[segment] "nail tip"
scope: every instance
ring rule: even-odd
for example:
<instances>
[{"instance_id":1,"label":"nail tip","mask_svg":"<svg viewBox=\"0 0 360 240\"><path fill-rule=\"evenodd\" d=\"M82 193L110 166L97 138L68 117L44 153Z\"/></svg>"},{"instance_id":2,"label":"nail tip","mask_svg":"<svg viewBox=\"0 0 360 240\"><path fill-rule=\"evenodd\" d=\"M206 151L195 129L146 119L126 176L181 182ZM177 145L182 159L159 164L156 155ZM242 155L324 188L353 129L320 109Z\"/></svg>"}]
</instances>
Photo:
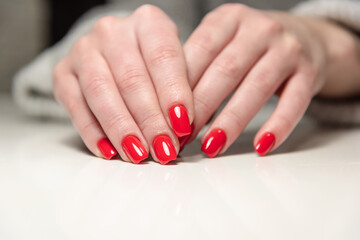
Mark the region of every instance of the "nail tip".
<instances>
[{"instance_id":1,"label":"nail tip","mask_svg":"<svg viewBox=\"0 0 360 240\"><path fill-rule=\"evenodd\" d=\"M111 144L110 140L106 138L101 138L97 143L97 145L98 149L103 157L104 158L107 160L111 160L112 159L118 154L116 150L112 144Z\"/></svg>"},{"instance_id":2,"label":"nail tip","mask_svg":"<svg viewBox=\"0 0 360 240\"><path fill-rule=\"evenodd\" d=\"M172 161L176 159L175 157L175 159L165 160L166 161L162 160L160 160L158 161L162 164L160 165L166 165Z\"/></svg>"},{"instance_id":3,"label":"nail tip","mask_svg":"<svg viewBox=\"0 0 360 240\"><path fill-rule=\"evenodd\" d=\"M145 157L141 159L137 159L139 160L132 159L132 162L135 164L139 164L148 158L148 156Z\"/></svg>"},{"instance_id":4,"label":"nail tip","mask_svg":"<svg viewBox=\"0 0 360 240\"><path fill-rule=\"evenodd\" d=\"M185 137L191 134L191 130L189 131L184 132L180 132L176 131L173 129L175 134L178 138L183 137Z\"/></svg>"},{"instance_id":5,"label":"nail tip","mask_svg":"<svg viewBox=\"0 0 360 240\"><path fill-rule=\"evenodd\" d=\"M114 154L113 156L107 157L104 158L107 160L113 160L115 156Z\"/></svg>"},{"instance_id":6,"label":"nail tip","mask_svg":"<svg viewBox=\"0 0 360 240\"><path fill-rule=\"evenodd\" d=\"M163 165L164 165L171 161L176 159L177 158L177 154L175 148L172 143L171 138L166 135L158 135L153 141L153 146L155 153L156 156L159 162Z\"/></svg>"},{"instance_id":7,"label":"nail tip","mask_svg":"<svg viewBox=\"0 0 360 240\"><path fill-rule=\"evenodd\" d=\"M133 160L132 162L135 164L139 164L144 160L135 161Z\"/></svg>"},{"instance_id":8,"label":"nail tip","mask_svg":"<svg viewBox=\"0 0 360 240\"><path fill-rule=\"evenodd\" d=\"M264 133L258 141L258 142L254 149L259 155L259 156L263 157L269 154L273 148L275 144L275 139L276 139L274 134L270 132L265 132L267 133Z\"/></svg>"}]
</instances>

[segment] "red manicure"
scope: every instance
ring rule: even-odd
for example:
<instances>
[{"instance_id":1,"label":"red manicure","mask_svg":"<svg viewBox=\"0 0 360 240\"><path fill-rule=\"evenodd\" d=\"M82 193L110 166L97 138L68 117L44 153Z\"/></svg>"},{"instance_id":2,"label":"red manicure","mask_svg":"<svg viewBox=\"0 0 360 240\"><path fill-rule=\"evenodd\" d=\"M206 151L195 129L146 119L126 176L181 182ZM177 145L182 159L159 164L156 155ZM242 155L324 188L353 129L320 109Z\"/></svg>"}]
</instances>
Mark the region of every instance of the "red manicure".
<instances>
[{"instance_id":1,"label":"red manicure","mask_svg":"<svg viewBox=\"0 0 360 240\"><path fill-rule=\"evenodd\" d=\"M170 108L169 112L169 116L170 120L173 130L177 137L182 137L190 134L191 132L191 128L189 118L186 109L183 105L175 105Z\"/></svg>"},{"instance_id":2,"label":"red manicure","mask_svg":"<svg viewBox=\"0 0 360 240\"><path fill-rule=\"evenodd\" d=\"M179 138L180 147L179 152L181 152L184 148L191 136L191 134L190 134L186 136L184 136Z\"/></svg>"},{"instance_id":3,"label":"red manicure","mask_svg":"<svg viewBox=\"0 0 360 240\"><path fill-rule=\"evenodd\" d=\"M193 134L189 134L189 135L177 138L179 139L180 147L179 153L180 152L181 152L190 139L192 135ZM191 124L191 133L193 132L194 128L194 124Z\"/></svg>"},{"instance_id":4,"label":"red manicure","mask_svg":"<svg viewBox=\"0 0 360 240\"><path fill-rule=\"evenodd\" d=\"M153 142L153 147L156 155L161 164L166 164L172 160L176 159L177 158L177 154L175 149L170 138L168 136L164 135L160 135L156 137Z\"/></svg>"},{"instance_id":5,"label":"red manicure","mask_svg":"<svg viewBox=\"0 0 360 240\"><path fill-rule=\"evenodd\" d=\"M143 160L147 158L148 158L148 154L144 147L141 143L139 139L135 136L131 135L129 135L125 137L122 142L122 146L127 156L131 159L133 163L137 164L141 162Z\"/></svg>"},{"instance_id":6,"label":"red manicure","mask_svg":"<svg viewBox=\"0 0 360 240\"><path fill-rule=\"evenodd\" d=\"M273 133L268 132L264 134L263 134L261 138L259 140L256 146L255 147L255 151L261 156L265 156L271 150L275 143L275 137Z\"/></svg>"},{"instance_id":7,"label":"red manicure","mask_svg":"<svg viewBox=\"0 0 360 240\"><path fill-rule=\"evenodd\" d=\"M100 139L97 144L98 148L103 156L108 160L109 160L115 156L116 154L117 156L117 152L116 150L109 140L108 138L102 138L104 139Z\"/></svg>"},{"instance_id":8,"label":"red manicure","mask_svg":"<svg viewBox=\"0 0 360 240\"><path fill-rule=\"evenodd\" d=\"M226 135L224 131L220 129L214 129L207 137L202 145L201 150L202 151L205 153L211 158L215 157L222 149L226 142Z\"/></svg>"}]
</instances>

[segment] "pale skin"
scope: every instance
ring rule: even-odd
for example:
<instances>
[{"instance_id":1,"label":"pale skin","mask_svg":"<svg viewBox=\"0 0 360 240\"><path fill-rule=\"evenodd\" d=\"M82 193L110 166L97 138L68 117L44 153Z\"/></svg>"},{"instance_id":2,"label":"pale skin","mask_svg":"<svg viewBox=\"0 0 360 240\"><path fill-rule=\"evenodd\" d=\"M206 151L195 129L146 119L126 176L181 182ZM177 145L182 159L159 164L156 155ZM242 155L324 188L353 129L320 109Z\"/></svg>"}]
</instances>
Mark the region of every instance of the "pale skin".
<instances>
[{"instance_id":1,"label":"pale skin","mask_svg":"<svg viewBox=\"0 0 360 240\"><path fill-rule=\"evenodd\" d=\"M353 33L332 22L324 19L301 17L282 12L256 10L240 4L225 4L208 13L183 46L180 42L176 26L168 16L159 8L149 5L145 5L139 8L131 15L124 18L106 17L99 20L89 34L81 38L73 47L68 55L57 66L54 71L54 93L57 100L66 108L73 123L89 150L96 155L102 157L96 144L102 138L108 137L123 160L130 161L120 144L123 138L129 134L137 136L147 151L158 161L151 144L156 135L165 134L170 137L178 154L180 146L178 139L172 130L168 115L169 108L175 104L182 104L186 108L190 121L194 126L191 141L205 125L227 96L233 94L226 106L211 124L202 138L202 143L208 133L217 128L223 129L227 137L226 142L220 153L224 153L241 133L249 122L273 94L280 96L278 104L272 115L259 130L254 139L254 146L265 132L272 132L276 137L276 142L271 151L279 147L288 137L302 117L313 97L342 98L360 95L360 64L359 41Z\"/></svg>"}]
</instances>

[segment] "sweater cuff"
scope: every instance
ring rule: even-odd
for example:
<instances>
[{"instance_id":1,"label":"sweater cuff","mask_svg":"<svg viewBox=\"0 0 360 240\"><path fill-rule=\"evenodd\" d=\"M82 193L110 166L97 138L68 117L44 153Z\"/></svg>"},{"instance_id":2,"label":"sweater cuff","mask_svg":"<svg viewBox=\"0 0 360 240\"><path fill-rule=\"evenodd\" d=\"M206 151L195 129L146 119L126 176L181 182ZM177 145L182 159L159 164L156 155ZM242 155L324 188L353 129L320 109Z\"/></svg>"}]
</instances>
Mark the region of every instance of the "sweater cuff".
<instances>
[{"instance_id":1,"label":"sweater cuff","mask_svg":"<svg viewBox=\"0 0 360 240\"><path fill-rule=\"evenodd\" d=\"M301 3L296 6L291 10L294 14L306 16L321 17L333 20L348 27L356 32L360 32L360 1L342 0L314 0L312 1L306 1Z\"/></svg>"}]
</instances>

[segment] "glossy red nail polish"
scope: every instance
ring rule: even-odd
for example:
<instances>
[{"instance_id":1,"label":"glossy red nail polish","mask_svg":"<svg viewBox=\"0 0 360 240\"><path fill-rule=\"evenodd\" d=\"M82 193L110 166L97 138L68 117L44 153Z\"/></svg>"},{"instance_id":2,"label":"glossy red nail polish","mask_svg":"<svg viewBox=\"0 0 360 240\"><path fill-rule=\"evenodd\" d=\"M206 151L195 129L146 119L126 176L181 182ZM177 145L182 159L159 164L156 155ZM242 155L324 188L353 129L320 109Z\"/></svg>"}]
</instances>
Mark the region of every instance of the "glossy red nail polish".
<instances>
[{"instance_id":1,"label":"glossy red nail polish","mask_svg":"<svg viewBox=\"0 0 360 240\"><path fill-rule=\"evenodd\" d=\"M170 108L169 113L169 117L173 130L177 137L182 137L190 134L191 132L191 128L188 115L186 109L183 105L175 105Z\"/></svg>"},{"instance_id":2,"label":"glossy red nail polish","mask_svg":"<svg viewBox=\"0 0 360 240\"><path fill-rule=\"evenodd\" d=\"M125 137L122 142L122 146L126 155L130 158L133 163L137 164L144 160L144 159L148 158L148 154L146 150L140 141L137 137L132 135L129 135Z\"/></svg>"},{"instance_id":3,"label":"glossy red nail polish","mask_svg":"<svg viewBox=\"0 0 360 240\"><path fill-rule=\"evenodd\" d=\"M201 151L202 151L208 155L211 158L215 157L221 151L224 146L226 142L226 135L224 131L220 129L214 129L214 130L210 132L210 133L206 138L203 144L202 143Z\"/></svg>"},{"instance_id":4,"label":"glossy red nail polish","mask_svg":"<svg viewBox=\"0 0 360 240\"><path fill-rule=\"evenodd\" d=\"M179 140L180 145L180 149L179 152L181 152L190 139L192 135L192 133L194 129L194 124L191 124L191 133L189 135L178 138Z\"/></svg>"},{"instance_id":5,"label":"glossy red nail polish","mask_svg":"<svg viewBox=\"0 0 360 240\"><path fill-rule=\"evenodd\" d=\"M255 151L261 156L265 156L268 152L270 152L275 143L275 137L273 133L268 132L264 134L263 134L261 138L259 140L255 147Z\"/></svg>"},{"instance_id":6,"label":"glossy red nail polish","mask_svg":"<svg viewBox=\"0 0 360 240\"><path fill-rule=\"evenodd\" d=\"M156 137L153 142L153 148L157 157L161 164L166 164L172 160L173 160L177 158L177 154L175 148L172 143L171 139L168 136L164 135L160 135Z\"/></svg>"},{"instance_id":7,"label":"glossy red nail polish","mask_svg":"<svg viewBox=\"0 0 360 240\"><path fill-rule=\"evenodd\" d=\"M108 138L102 138L104 139L100 139L97 144L98 148L103 156L108 160L109 160L115 156L116 154L117 156L117 152L116 150L109 140Z\"/></svg>"},{"instance_id":8,"label":"glossy red nail polish","mask_svg":"<svg viewBox=\"0 0 360 240\"><path fill-rule=\"evenodd\" d=\"M184 148L191 136L191 134L190 134L186 136L184 136L179 138L180 147L179 152L181 152Z\"/></svg>"}]
</instances>

